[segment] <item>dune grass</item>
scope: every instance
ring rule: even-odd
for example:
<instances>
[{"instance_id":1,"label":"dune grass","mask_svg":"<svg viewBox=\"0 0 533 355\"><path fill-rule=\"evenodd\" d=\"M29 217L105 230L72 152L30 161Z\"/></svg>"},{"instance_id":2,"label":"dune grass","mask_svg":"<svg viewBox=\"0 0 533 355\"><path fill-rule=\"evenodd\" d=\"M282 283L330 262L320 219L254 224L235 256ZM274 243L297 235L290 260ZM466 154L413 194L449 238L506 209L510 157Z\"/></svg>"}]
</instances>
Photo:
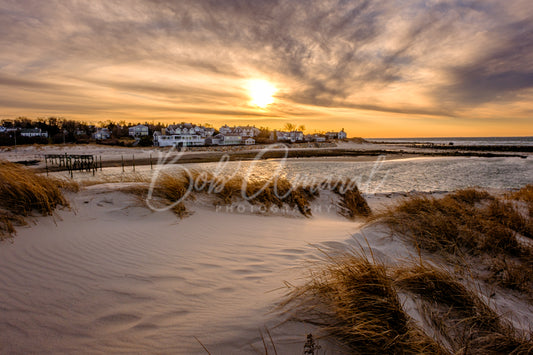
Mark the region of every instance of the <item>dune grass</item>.
<instances>
[{"instance_id":1,"label":"dune grass","mask_svg":"<svg viewBox=\"0 0 533 355\"><path fill-rule=\"evenodd\" d=\"M531 237L531 219L512 202L491 195L484 191L475 189L466 189L449 194L442 198L437 198L422 196L413 196L392 207L378 217L379 221L386 224L395 232L411 241L420 249L440 254L461 264L465 257L473 257L490 272L486 280L495 282L501 286L533 294L533 278L527 270L533 268L533 249L530 243L526 243L520 238Z\"/></svg>"},{"instance_id":2,"label":"dune grass","mask_svg":"<svg viewBox=\"0 0 533 355\"><path fill-rule=\"evenodd\" d=\"M447 353L437 343L418 329L403 309L393 283L384 265L373 262L363 256L346 255L342 257L332 258L320 269L312 273L310 281L302 286L293 288L281 307L289 310L295 320L301 321L321 326L327 335L333 336L355 353L372 354L424 353L441 354Z\"/></svg>"},{"instance_id":3,"label":"dune grass","mask_svg":"<svg viewBox=\"0 0 533 355\"><path fill-rule=\"evenodd\" d=\"M356 186L350 181L325 182L321 184L295 185L287 179L282 177L244 180L241 176L215 176L207 171L192 170L187 172L173 173L161 173L154 185L153 196L160 200L163 204L170 205L182 197L185 191L189 191L188 196L193 200L197 194L211 195L215 197L214 205L229 205L246 201L252 205L263 206L262 211L268 211L275 206L279 210L286 206L290 209L298 211L301 215L308 217L312 216L311 203L320 196L320 191L327 190L335 192L340 198L338 203L339 213L349 219L354 219L361 216L368 217L371 213L370 207ZM104 178L82 182L83 187L102 183L131 182L139 183L138 186L126 186L121 191L137 195L143 199L147 198L150 179L139 174L131 176ZM178 216L183 217L190 214L184 203L179 203L173 208Z\"/></svg>"},{"instance_id":4,"label":"dune grass","mask_svg":"<svg viewBox=\"0 0 533 355\"><path fill-rule=\"evenodd\" d=\"M530 334L524 334L514 329L510 323L505 320L492 309L481 299L477 290L470 289L458 280L455 275L445 270L436 268L425 264L415 264L410 266L397 268L393 271L394 283L398 290L406 291L425 302L421 306L422 312L426 317L441 341L449 351L455 354L468 354L472 353L493 354L525 354L533 350L533 342Z\"/></svg>"},{"instance_id":5,"label":"dune grass","mask_svg":"<svg viewBox=\"0 0 533 355\"><path fill-rule=\"evenodd\" d=\"M334 337L355 353L368 354L500 354L526 354L533 349L531 335L518 331L486 304L475 289L471 290L458 280L455 275L445 270L423 264L409 264L397 266L386 266L357 252L333 257L327 256L325 262L312 272L309 281L301 286L293 286L281 306L290 314L292 320L307 322L320 327L325 335ZM426 324L418 324L409 316L400 300L400 293L419 301L415 303L419 312L425 316Z\"/></svg>"},{"instance_id":6,"label":"dune grass","mask_svg":"<svg viewBox=\"0 0 533 355\"><path fill-rule=\"evenodd\" d=\"M345 217L352 220L359 216L367 217L371 215L372 212L367 202L360 192L357 186L348 180L340 180L333 183L331 187L332 191L339 195L342 198L339 202L340 211L338 212Z\"/></svg>"},{"instance_id":7,"label":"dune grass","mask_svg":"<svg viewBox=\"0 0 533 355\"><path fill-rule=\"evenodd\" d=\"M302 215L307 217L311 216L310 204L319 194L318 189L312 186L293 186L287 179L267 180L255 180L247 181L245 185L242 177L234 177L226 179L222 177L215 177L207 172L194 171L189 174L185 173L175 174L162 174L158 179L154 188L153 195L164 200L166 204L170 204L183 198L188 193L189 198L195 199L196 194L207 194L216 196L215 204L226 205L245 200L251 204L264 206L267 210L273 206L280 208L286 205L292 208L296 208ZM173 208L177 215L181 217L188 215L187 209L182 201ZM146 196L147 187L129 187L123 190Z\"/></svg>"},{"instance_id":8,"label":"dune grass","mask_svg":"<svg viewBox=\"0 0 533 355\"><path fill-rule=\"evenodd\" d=\"M69 207L69 204L60 189L62 183L37 174L26 168L19 165L0 160L0 238L12 236L16 233L14 226L24 224L24 217L31 215L34 210L43 215L52 215L55 209L59 206ZM63 186L72 189L76 189L76 184L70 184L64 183Z\"/></svg>"}]
</instances>

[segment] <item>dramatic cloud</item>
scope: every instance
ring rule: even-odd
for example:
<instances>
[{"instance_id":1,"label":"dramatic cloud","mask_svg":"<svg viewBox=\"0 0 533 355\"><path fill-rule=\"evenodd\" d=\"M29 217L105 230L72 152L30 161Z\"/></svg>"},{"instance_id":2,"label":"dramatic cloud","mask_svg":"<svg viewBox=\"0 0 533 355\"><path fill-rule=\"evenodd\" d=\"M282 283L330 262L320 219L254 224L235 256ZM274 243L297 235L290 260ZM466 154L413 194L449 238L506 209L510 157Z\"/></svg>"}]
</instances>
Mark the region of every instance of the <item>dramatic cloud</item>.
<instances>
[{"instance_id":1,"label":"dramatic cloud","mask_svg":"<svg viewBox=\"0 0 533 355\"><path fill-rule=\"evenodd\" d=\"M224 121L255 121L259 124L281 125L286 120L295 120L315 129L340 126L360 131L360 135L380 135L384 123L389 130L400 129L398 135L409 135L410 123L429 130L424 135L436 135L430 130L445 127L449 136L455 127L467 126L471 133L486 120L516 124L507 134L518 134L532 122L533 96L533 17L529 1L463 0L431 1L297 0L215 0L59 1L0 1L0 116L60 114L91 121L102 119ZM276 102L265 111L249 106L245 83L254 77L269 80L279 89ZM520 134L533 134L531 130Z\"/></svg>"}]
</instances>

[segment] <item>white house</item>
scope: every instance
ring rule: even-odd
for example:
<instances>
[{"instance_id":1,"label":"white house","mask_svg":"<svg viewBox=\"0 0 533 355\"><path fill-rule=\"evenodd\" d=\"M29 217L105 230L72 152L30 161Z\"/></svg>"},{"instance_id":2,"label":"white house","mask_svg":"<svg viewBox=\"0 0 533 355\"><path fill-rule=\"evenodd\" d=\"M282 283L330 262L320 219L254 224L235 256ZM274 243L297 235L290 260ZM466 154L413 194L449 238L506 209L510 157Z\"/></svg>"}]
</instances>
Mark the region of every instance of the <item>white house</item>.
<instances>
[{"instance_id":1,"label":"white house","mask_svg":"<svg viewBox=\"0 0 533 355\"><path fill-rule=\"evenodd\" d=\"M326 137L328 140L333 139L346 139L347 136L343 129L339 132L328 132L326 133Z\"/></svg>"},{"instance_id":2,"label":"white house","mask_svg":"<svg viewBox=\"0 0 533 355\"><path fill-rule=\"evenodd\" d=\"M128 128L129 135L133 137L146 136L149 134L149 129L147 126L143 125L137 125Z\"/></svg>"},{"instance_id":3,"label":"white house","mask_svg":"<svg viewBox=\"0 0 533 355\"><path fill-rule=\"evenodd\" d=\"M195 125L191 123L182 123L175 125L169 125L165 130L165 134L169 135L180 134L198 135L204 138L213 135L215 131L214 128L210 128L202 126Z\"/></svg>"},{"instance_id":4,"label":"white house","mask_svg":"<svg viewBox=\"0 0 533 355\"><path fill-rule=\"evenodd\" d=\"M250 137L249 137L245 139L244 142L245 145L254 145L255 143L255 139L254 139Z\"/></svg>"},{"instance_id":5,"label":"white house","mask_svg":"<svg viewBox=\"0 0 533 355\"><path fill-rule=\"evenodd\" d=\"M95 132L92 136L93 136L94 139L99 140L109 139L111 136L111 134L108 128L97 128Z\"/></svg>"},{"instance_id":6,"label":"white house","mask_svg":"<svg viewBox=\"0 0 533 355\"><path fill-rule=\"evenodd\" d=\"M304 135L302 131L292 131L288 132L284 131L275 131L276 136L275 137L277 141L288 141L292 142L303 141L304 139Z\"/></svg>"},{"instance_id":7,"label":"white house","mask_svg":"<svg viewBox=\"0 0 533 355\"><path fill-rule=\"evenodd\" d=\"M347 135L345 131L344 130L343 128L338 134L338 139L347 139Z\"/></svg>"},{"instance_id":8,"label":"white house","mask_svg":"<svg viewBox=\"0 0 533 355\"><path fill-rule=\"evenodd\" d=\"M220 134L229 134L233 132L233 128L229 127L227 124L223 126L219 129Z\"/></svg>"},{"instance_id":9,"label":"white house","mask_svg":"<svg viewBox=\"0 0 533 355\"><path fill-rule=\"evenodd\" d=\"M22 129L20 135L26 137L48 137L48 132L41 132L43 131L39 128L33 128L31 129Z\"/></svg>"},{"instance_id":10,"label":"white house","mask_svg":"<svg viewBox=\"0 0 533 355\"><path fill-rule=\"evenodd\" d=\"M252 137L252 138L256 136L260 133L259 129L253 126L247 125L249 126L238 126L230 127L227 125L223 125L225 126L220 127L219 132L222 134L234 134L239 135L244 138L245 137Z\"/></svg>"},{"instance_id":11,"label":"white house","mask_svg":"<svg viewBox=\"0 0 533 355\"><path fill-rule=\"evenodd\" d=\"M260 133L259 129L253 126L238 126L233 129L232 133L239 134L243 137L252 137L252 138L256 136Z\"/></svg>"},{"instance_id":12,"label":"white house","mask_svg":"<svg viewBox=\"0 0 533 355\"><path fill-rule=\"evenodd\" d=\"M169 135L154 134L154 145L162 147L169 146L183 147L194 146L201 146L205 145L205 139L199 135L193 134Z\"/></svg>"}]
</instances>

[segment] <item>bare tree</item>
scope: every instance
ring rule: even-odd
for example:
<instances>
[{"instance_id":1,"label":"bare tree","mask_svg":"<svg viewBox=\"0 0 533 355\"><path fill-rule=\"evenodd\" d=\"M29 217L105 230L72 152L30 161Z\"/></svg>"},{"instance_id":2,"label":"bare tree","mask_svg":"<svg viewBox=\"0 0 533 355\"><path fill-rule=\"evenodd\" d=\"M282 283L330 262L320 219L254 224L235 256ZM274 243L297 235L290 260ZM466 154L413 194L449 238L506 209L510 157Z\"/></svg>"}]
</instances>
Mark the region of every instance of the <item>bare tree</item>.
<instances>
[{"instance_id":1,"label":"bare tree","mask_svg":"<svg viewBox=\"0 0 533 355\"><path fill-rule=\"evenodd\" d=\"M296 130L296 125L292 123L286 123L284 126L284 130L289 132L292 131Z\"/></svg>"}]
</instances>

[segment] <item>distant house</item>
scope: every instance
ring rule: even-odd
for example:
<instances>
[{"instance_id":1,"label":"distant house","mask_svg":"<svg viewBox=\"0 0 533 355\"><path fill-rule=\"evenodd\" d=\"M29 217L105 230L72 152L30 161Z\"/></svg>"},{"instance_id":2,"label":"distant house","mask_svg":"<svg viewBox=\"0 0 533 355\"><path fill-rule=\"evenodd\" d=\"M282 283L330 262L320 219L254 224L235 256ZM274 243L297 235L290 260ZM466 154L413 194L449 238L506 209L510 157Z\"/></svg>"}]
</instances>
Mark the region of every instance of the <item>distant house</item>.
<instances>
[{"instance_id":1,"label":"distant house","mask_svg":"<svg viewBox=\"0 0 533 355\"><path fill-rule=\"evenodd\" d=\"M137 126L129 127L128 130L128 134L133 137L147 136L149 134L149 130L147 126L143 125L135 125Z\"/></svg>"},{"instance_id":2,"label":"distant house","mask_svg":"<svg viewBox=\"0 0 533 355\"><path fill-rule=\"evenodd\" d=\"M244 142L245 145L254 145L255 143L255 139L254 139L250 137L249 137L245 139Z\"/></svg>"},{"instance_id":3,"label":"distant house","mask_svg":"<svg viewBox=\"0 0 533 355\"><path fill-rule=\"evenodd\" d=\"M232 133L239 134L243 137L252 137L252 138L256 136L260 133L259 129L253 126L238 126L233 129Z\"/></svg>"},{"instance_id":4,"label":"distant house","mask_svg":"<svg viewBox=\"0 0 533 355\"><path fill-rule=\"evenodd\" d=\"M275 136L272 138L274 138L278 141L289 141L294 143L300 141L300 142L304 140L304 135L302 131L292 131L288 132L284 131L275 131Z\"/></svg>"},{"instance_id":5,"label":"distant house","mask_svg":"<svg viewBox=\"0 0 533 355\"><path fill-rule=\"evenodd\" d=\"M165 134L169 135L180 134L198 135L204 138L213 135L215 131L214 128L210 128L196 125L191 123L183 123L175 125L169 125L165 130Z\"/></svg>"},{"instance_id":6,"label":"distant house","mask_svg":"<svg viewBox=\"0 0 533 355\"><path fill-rule=\"evenodd\" d=\"M96 133L93 133L92 137L97 140L102 140L109 139L111 136L111 134L108 128L97 128L95 132Z\"/></svg>"},{"instance_id":7,"label":"distant house","mask_svg":"<svg viewBox=\"0 0 533 355\"><path fill-rule=\"evenodd\" d=\"M325 135L327 140L336 139L346 139L347 136L343 129L339 132L327 132Z\"/></svg>"},{"instance_id":8,"label":"distant house","mask_svg":"<svg viewBox=\"0 0 533 355\"><path fill-rule=\"evenodd\" d=\"M338 135L338 132L327 132L325 135L326 139L328 140L337 139Z\"/></svg>"},{"instance_id":9,"label":"distant house","mask_svg":"<svg viewBox=\"0 0 533 355\"><path fill-rule=\"evenodd\" d=\"M310 134L305 136L305 140L309 142L324 142L326 141L326 137L322 135L316 134Z\"/></svg>"},{"instance_id":10,"label":"distant house","mask_svg":"<svg viewBox=\"0 0 533 355\"><path fill-rule=\"evenodd\" d=\"M220 126L219 132L222 134L228 134L232 133L233 129L234 128L229 127L227 124L225 125L221 127Z\"/></svg>"},{"instance_id":11,"label":"distant house","mask_svg":"<svg viewBox=\"0 0 533 355\"><path fill-rule=\"evenodd\" d=\"M193 134L170 135L154 134L154 145L160 147L171 146L182 147L197 146L201 146L205 145L205 139L199 135Z\"/></svg>"},{"instance_id":12,"label":"distant house","mask_svg":"<svg viewBox=\"0 0 533 355\"><path fill-rule=\"evenodd\" d=\"M30 129L22 129L20 135L24 137L43 137L47 138L48 136L48 132L44 132L39 128L34 128Z\"/></svg>"},{"instance_id":13,"label":"distant house","mask_svg":"<svg viewBox=\"0 0 533 355\"><path fill-rule=\"evenodd\" d=\"M0 133L5 133L7 129L3 126L0 126Z\"/></svg>"},{"instance_id":14,"label":"distant house","mask_svg":"<svg viewBox=\"0 0 533 355\"><path fill-rule=\"evenodd\" d=\"M344 130L343 128L338 134L338 139L347 139L347 135L345 131Z\"/></svg>"},{"instance_id":15,"label":"distant house","mask_svg":"<svg viewBox=\"0 0 533 355\"><path fill-rule=\"evenodd\" d=\"M259 129L253 126L238 126L230 127L227 125L223 125L225 126L220 127L219 132L222 134L232 134L239 135L244 138L245 137L252 137L252 138L256 136L260 133Z\"/></svg>"},{"instance_id":16,"label":"distant house","mask_svg":"<svg viewBox=\"0 0 533 355\"><path fill-rule=\"evenodd\" d=\"M242 136L237 134L230 133L228 134L219 134L215 136L215 137L219 139L219 145L236 145L241 144L243 143Z\"/></svg>"},{"instance_id":17,"label":"distant house","mask_svg":"<svg viewBox=\"0 0 533 355\"><path fill-rule=\"evenodd\" d=\"M219 135L215 136L210 136L205 138L205 144L208 145L220 145L221 140L219 136L218 138Z\"/></svg>"}]
</instances>

